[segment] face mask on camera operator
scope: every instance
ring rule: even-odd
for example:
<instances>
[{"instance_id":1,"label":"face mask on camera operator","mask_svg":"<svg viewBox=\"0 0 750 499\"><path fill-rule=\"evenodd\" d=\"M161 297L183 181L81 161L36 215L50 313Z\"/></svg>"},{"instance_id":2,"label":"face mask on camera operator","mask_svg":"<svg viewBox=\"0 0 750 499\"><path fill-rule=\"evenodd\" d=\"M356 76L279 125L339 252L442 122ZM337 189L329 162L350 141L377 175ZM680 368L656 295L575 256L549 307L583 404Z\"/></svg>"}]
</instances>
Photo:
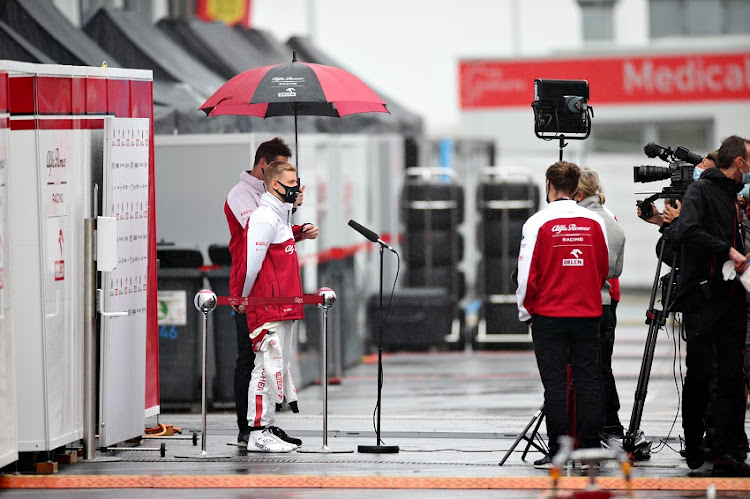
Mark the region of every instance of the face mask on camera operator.
<instances>
[{"instance_id":1,"label":"face mask on camera operator","mask_svg":"<svg viewBox=\"0 0 750 499\"><path fill-rule=\"evenodd\" d=\"M745 157L738 156L731 158L719 157L718 165L726 176L734 179L737 184L744 185L750 182L750 165L747 158L750 157L750 144L745 144ZM722 163L727 164L726 168Z\"/></svg>"},{"instance_id":2,"label":"face mask on camera operator","mask_svg":"<svg viewBox=\"0 0 750 499\"><path fill-rule=\"evenodd\" d=\"M706 156L703 159L698 165L696 165L693 171L693 181L698 180L703 172L708 169L712 168L716 166L716 158L719 150L717 150L710 153Z\"/></svg>"}]
</instances>

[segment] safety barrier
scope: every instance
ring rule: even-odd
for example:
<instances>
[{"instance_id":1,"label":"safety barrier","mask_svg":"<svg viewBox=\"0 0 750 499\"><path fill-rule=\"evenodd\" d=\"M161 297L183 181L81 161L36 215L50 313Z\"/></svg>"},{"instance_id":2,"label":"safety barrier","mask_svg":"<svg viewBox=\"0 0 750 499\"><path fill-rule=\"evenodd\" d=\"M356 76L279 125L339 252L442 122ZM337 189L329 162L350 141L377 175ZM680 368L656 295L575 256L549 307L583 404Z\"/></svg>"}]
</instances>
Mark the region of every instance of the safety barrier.
<instances>
[{"instance_id":1,"label":"safety barrier","mask_svg":"<svg viewBox=\"0 0 750 499\"><path fill-rule=\"evenodd\" d=\"M199 457L211 457L206 450L207 429L206 425L207 413L207 353L208 331L208 316L218 305L253 306L288 304L299 304L303 305L314 304L323 311L322 366L323 401L324 405L323 428L323 447L317 452L334 452L327 446L328 378L327 343L328 329L328 310L335 305L336 297L335 292L329 288L319 288L317 294L304 294L300 296L284 297L217 297L214 292L208 289L204 289L195 294L194 303L197 310L203 314L202 353L202 394L201 405L202 409L201 446L201 453Z\"/></svg>"}]
</instances>

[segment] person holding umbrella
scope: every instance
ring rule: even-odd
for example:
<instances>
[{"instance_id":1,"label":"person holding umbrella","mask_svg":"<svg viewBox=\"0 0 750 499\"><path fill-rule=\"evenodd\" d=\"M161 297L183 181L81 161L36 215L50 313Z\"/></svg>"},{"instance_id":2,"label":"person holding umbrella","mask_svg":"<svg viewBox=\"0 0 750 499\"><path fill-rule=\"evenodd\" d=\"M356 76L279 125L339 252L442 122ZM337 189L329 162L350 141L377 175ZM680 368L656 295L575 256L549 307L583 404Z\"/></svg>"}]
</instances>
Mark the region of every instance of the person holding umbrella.
<instances>
[{"instance_id":1,"label":"person holding umbrella","mask_svg":"<svg viewBox=\"0 0 750 499\"><path fill-rule=\"evenodd\" d=\"M267 191L262 177L265 168L274 161L287 162L292 152L284 140L278 137L262 143L257 149L252 170L241 172L239 182L230 190L225 203L224 210L230 233L229 249L231 257L231 267L229 289L231 296L241 296L243 283L245 278L245 260L246 226L251 214L258 208L261 196ZM248 425L248 390L255 357L252 349L244 306L233 306L235 319L238 354L235 367L234 388L237 419L239 432L237 440L239 445L247 445L250 431ZM298 412L296 392L289 363L292 355L292 338L290 334L282 346L284 350L284 395L293 412ZM315 239L318 235L318 228L310 223L292 227L296 240L305 239ZM295 206L302 205L304 186L296 200ZM285 436L281 430L271 426L270 431ZM295 444L300 445L302 440L293 439Z\"/></svg>"}]
</instances>

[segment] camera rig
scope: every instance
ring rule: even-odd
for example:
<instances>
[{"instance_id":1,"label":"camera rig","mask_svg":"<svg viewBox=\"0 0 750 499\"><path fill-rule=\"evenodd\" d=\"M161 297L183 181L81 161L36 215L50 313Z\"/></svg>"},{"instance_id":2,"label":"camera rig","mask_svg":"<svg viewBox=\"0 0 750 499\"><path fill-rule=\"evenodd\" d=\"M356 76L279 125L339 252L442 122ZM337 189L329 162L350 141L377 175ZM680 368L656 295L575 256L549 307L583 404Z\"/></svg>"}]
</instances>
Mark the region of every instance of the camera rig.
<instances>
[{"instance_id":1,"label":"camera rig","mask_svg":"<svg viewBox=\"0 0 750 499\"><path fill-rule=\"evenodd\" d=\"M623 440L623 448L633 460L650 459L652 441L647 440L640 426L644 409L657 338L659 330L665 327L670 313L674 311L678 260L678 252L673 252L669 262L664 261L667 238L662 237L657 248L658 259L648 308L646 312L646 323L649 327L636 389L630 423ZM649 142L644 148L644 153L649 157L656 157L669 162L668 167L648 166L634 166L634 182L647 182L670 179L670 186L639 203L642 212L641 217L645 219L652 216L651 203L658 198L682 199L687 188L693 181L693 169L702 161L702 157L681 146L673 150ZM658 289L662 287L662 308L656 306ZM667 263L671 269L667 274L661 275L662 263Z\"/></svg>"},{"instance_id":2,"label":"camera rig","mask_svg":"<svg viewBox=\"0 0 750 499\"><path fill-rule=\"evenodd\" d=\"M656 199L669 199L673 202L678 199L682 199L687 188L693 181L693 170L704 158L684 147L680 146L673 150L668 147L663 147L650 141L643 149L645 154L651 158L657 157L669 163L667 167L647 165L634 166L634 182L644 183L670 179L670 185L642 201L636 204L641 210L640 218L647 219L653 216L651 205Z\"/></svg>"}]
</instances>

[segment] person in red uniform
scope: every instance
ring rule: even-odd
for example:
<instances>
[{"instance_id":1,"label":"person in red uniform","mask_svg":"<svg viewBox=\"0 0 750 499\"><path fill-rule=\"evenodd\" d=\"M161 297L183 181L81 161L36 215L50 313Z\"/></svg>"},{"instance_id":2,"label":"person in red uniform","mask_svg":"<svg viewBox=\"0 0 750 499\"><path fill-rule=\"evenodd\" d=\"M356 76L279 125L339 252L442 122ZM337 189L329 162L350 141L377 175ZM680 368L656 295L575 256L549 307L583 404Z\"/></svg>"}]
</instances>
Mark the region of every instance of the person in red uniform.
<instances>
[{"instance_id":1,"label":"person in red uniform","mask_svg":"<svg viewBox=\"0 0 750 499\"><path fill-rule=\"evenodd\" d=\"M261 143L256 152L252 169L241 173L240 180L229 192L224 207L230 234L229 250L232 260L229 287L230 296L241 296L245 273L246 252L245 247L246 225L251 214L258 208L261 196L267 191L263 179L263 170L274 161L288 162L292 152L283 139L278 137ZM249 431L247 424L248 390L254 359L244 307L240 306L233 306L237 341L237 356L234 377L234 389L238 429L238 445L247 445ZM293 412L298 412L296 392L289 364L285 370L284 395ZM315 239L318 235L318 228L311 224L293 225L296 240ZM291 360L292 350L291 335L288 344L282 345L287 363ZM302 205L304 185L295 203L295 207Z\"/></svg>"},{"instance_id":2,"label":"person in red uniform","mask_svg":"<svg viewBox=\"0 0 750 499\"><path fill-rule=\"evenodd\" d=\"M290 222L294 203L299 193L299 188L295 166L285 162L273 162L264 169L264 179L267 191L261 196L259 206L248 219L246 234L245 278L243 284L242 296L257 298L301 296L302 292L300 270L296 249L295 236ZM301 303L248 306L245 311L250 339L255 358L249 386L247 419L250 431L247 445L248 451L275 452L287 452L296 448L299 444L282 431L272 432L277 404L283 399L284 364L282 345L286 343L292 334L293 321L305 318Z\"/></svg>"},{"instance_id":3,"label":"person in red uniform","mask_svg":"<svg viewBox=\"0 0 750 499\"><path fill-rule=\"evenodd\" d=\"M544 409L550 453L534 463L535 467L548 467L559 448L558 438L568 433L566 400L567 394L567 364L573 365L573 382L577 396L577 430L579 447L599 447L599 432L603 418L600 393L601 371L599 360L599 323L602 312L601 290L608 275L609 264L606 231L603 220L598 214L579 206L573 199L578 187L580 168L573 163L561 161L549 167L546 172L547 208L530 217L524 224L518 262L518 286L516 294L520 320L531 325L533 342L539 371L544 388Z\"/></svg>"}]
</instances>

